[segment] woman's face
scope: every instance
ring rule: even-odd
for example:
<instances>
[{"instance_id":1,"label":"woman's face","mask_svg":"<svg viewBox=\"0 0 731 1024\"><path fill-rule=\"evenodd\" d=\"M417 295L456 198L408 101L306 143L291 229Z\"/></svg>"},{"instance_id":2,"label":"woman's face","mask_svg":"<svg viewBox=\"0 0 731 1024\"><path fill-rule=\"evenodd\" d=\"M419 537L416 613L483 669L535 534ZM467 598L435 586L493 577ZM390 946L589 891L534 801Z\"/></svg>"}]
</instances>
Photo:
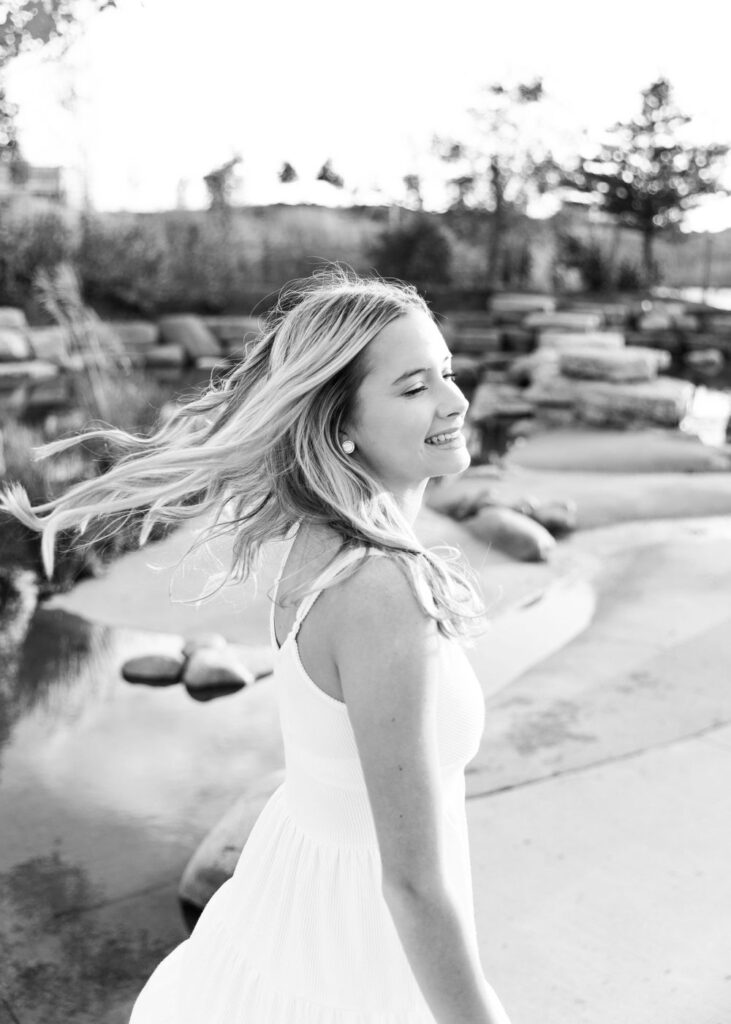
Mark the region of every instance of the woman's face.
<instances>
[{"instance_id":1,"label":"woman's face","mask_svg":"<svg viewBox=\"0 0 731 1024\"><path fill-rule=\"evenodd\" d=\"M357 458L389 489L395 491L415 486L431 477L460 473L470 465L470 458L461 429L469 403L455 383L451 371L451 355L436 323L423 311L411 310L386 326L369 345L365 354L368 370L357 392L351 422L344 427L344 435L355 443L356 449L351 458Z\"/></svg>"}]
</instances>

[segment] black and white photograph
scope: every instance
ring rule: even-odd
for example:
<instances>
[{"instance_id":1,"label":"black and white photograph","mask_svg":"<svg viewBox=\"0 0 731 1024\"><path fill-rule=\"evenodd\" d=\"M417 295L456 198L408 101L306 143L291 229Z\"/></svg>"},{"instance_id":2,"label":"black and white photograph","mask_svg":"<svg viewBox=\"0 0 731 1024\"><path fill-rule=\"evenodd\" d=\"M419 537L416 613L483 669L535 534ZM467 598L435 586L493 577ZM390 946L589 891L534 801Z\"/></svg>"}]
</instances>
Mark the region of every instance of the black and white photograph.
<instances>
[{"instance_id":1,"label":"black and white photograph","mask_svg":"<svg viewBox=\"0 0 731 1024\"><path fill-rule=\"evenodd\" d=\"M729 15L718 3L453 3L193 0L0 0L0 1024L731 1024L731 149Z\"/></svg>"}]
</instances>

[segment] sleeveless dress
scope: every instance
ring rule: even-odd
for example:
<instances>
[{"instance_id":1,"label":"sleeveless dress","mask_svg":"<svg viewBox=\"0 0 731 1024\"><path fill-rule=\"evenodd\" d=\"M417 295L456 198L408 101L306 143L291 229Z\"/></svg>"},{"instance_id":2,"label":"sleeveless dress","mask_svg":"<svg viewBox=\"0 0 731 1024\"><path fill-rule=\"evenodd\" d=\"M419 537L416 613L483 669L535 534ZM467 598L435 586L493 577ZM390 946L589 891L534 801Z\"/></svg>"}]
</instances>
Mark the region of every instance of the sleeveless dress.
<instances>
[{"instance_id":1,"label":"sleeveless dress","mask_svg":"<svg viewBox=\"0 0 731 1024\"><path fill-rule=\"evenodd\" d=\"M420 990L381 890L381 864L376 832L352 726L345 703L327 694L306 674L297 650L297 634L320 589L302 599L289 635L278 648L271 609L270 629L276 660L269 684L276 689L285 755L285 777L264 806L248 836L233 874L208 901L190 937L177 946L157 967L135 1001L129 1024L434 1024L435 1020ZM477 753L484 728L485 706L480 684L460 644L443 638L438 703L438 745L444 803L444 845L452 888L477 945L465 800L465 766ZM324 583L364 549L346 551L315 582ZM279 585L287 555L274 584Z\"/></svg>"}]
</instances>

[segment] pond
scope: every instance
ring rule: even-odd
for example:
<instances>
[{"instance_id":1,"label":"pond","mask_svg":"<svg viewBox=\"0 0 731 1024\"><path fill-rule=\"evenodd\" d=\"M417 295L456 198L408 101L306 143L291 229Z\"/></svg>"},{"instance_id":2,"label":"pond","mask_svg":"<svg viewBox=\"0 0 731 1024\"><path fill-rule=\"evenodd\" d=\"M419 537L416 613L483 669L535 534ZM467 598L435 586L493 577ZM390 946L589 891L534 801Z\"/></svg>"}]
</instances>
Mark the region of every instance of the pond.
<instances>
[{"instance_id":1,"label":"pond","mask_svg":"<svg viewBox=\"0 0 731 1024\"><path fill-rule=\"evenodd\" d=\"M178 653L175 636L94 625L75 615L36 606L32 574L18 572L6 590L0 626L0 812L2 838L0 858L0 1018L36 1024L126 1024L131 1001L159 959L187 934L177 899L177 881L199 841L253 779L281 767L283 761L275 698L265 680L232 695L203 704L193 701L181 685L154 688L124 683L119 670L127 658L147 653Z\"/></svg>"}]
</instances>

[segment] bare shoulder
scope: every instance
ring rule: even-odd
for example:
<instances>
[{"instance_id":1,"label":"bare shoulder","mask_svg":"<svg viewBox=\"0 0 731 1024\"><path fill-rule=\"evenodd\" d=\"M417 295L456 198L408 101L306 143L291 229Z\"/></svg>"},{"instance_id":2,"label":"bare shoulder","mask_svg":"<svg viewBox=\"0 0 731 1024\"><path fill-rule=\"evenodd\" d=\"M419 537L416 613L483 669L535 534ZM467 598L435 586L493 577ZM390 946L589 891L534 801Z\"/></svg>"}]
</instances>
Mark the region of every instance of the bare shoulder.
<instances>
[{"instance_id":1,"label":"bare shoulder","mask_svg":"<svg viewBox=\"0 0 731 1024\"><path fill-rule=\"evenodd\" d=\"M406 632L426 636L433 631L434 622L421 608L407 576L407 569L393 557L373 554L364 559L355 572L340 583L337 588L337 601L333 601L333 611L337 626L337 635L343 640L355 633L362 637L375 631L382 640L391 635L397 635L403 640Z\"/></svg>"}]
</instances>

